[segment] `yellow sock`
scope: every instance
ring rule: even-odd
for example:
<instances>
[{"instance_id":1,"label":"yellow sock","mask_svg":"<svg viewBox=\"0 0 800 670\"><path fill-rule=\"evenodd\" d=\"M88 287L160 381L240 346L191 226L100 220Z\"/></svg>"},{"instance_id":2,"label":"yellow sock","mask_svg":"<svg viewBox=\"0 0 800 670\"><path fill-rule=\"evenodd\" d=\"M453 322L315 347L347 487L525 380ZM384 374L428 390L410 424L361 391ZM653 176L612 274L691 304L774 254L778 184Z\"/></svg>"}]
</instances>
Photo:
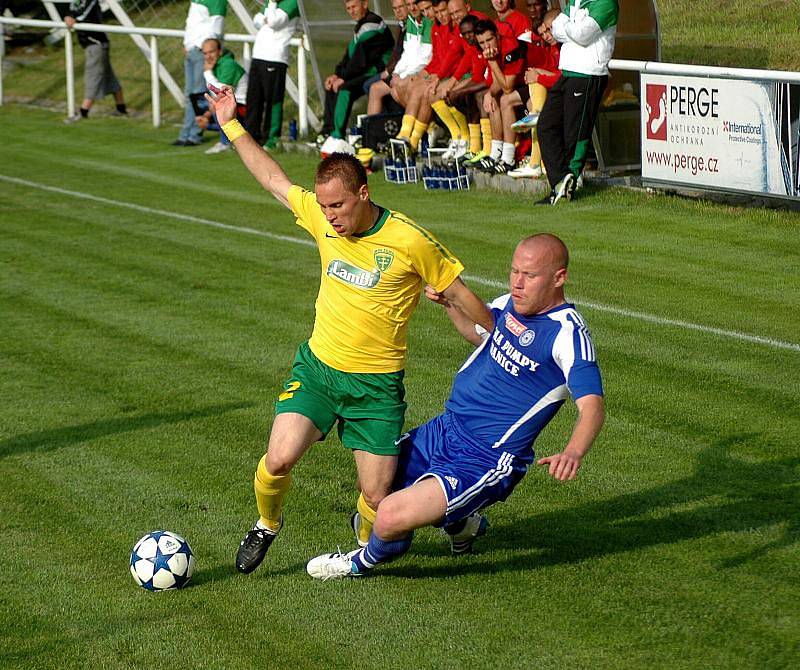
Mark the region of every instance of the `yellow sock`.
<instances>
[{"instance_id":1,"label":"yellow sock","mask_svg":"<svg viewBox=\"0 0 800 670\"><path fill-rule=\"evenodd\" d=\"M535 129L534 128L531 136L532 140L532 144L530 160L530 166L533 167L539 166L541 162L541 151L539 146L538 137Z\"/></svg>"},{"instance_id":2,"label":"yellow sock","mask_svg":"<svg viewBox=\"0 0 800 670\"><path fill-rule=\"evenodd\" d=\"M276 530L280 529L283 499L291 484L291 474L280 476L272 476L266 469L266 456L260 460L255 474L254 489L261 522L271 530Z\"/></svg>"},{"instance_id":3,"label":"yellow sock","mask_svg":"<svg viewBox=\"0 0 800 670\"><path fill-rule=\"evenodd\" d=\"M428 128L429 123L424 123L420 121L416 121L410 138L411 145L414 150L416 150L422 137L426 132Z\"/></svg>"},{"instance_id":4,"label":"yellow sock","mask_svg":"<svg viewBox=\"0 0 800 670\"><path fill-rule=\"evenodd\" d=\"M461 139L464 140L469 137L469 130L467 122L466 117L463 113L454 106L450 106L449 109L459 128L461 135Z\"/></svg>"},{"instance_id":5,"label":"yellow sock","mask_svg":"<svg viewBox=\"0 0 800 670\"><path fill-rule=\"evenodd\" d=\"M469 151L474 154L476 154L480 152L482 148L481 141L481 129L479 124L468 124L470 143Z\"/></svg>"},{"instance_id":6,"label":"yellow sock","mask_svg":"<svg viewBox=\"0 0 800 670\"><path fill-rule=\"evenodd\" d=\"M532 111L537 113L542 111L547 95L547 90L542 84L537 83L530 85L530 89L532 102Z\"/></svg>"},{"instance_id":7,"label":"yellow sock","mask_svg":"<svg viewBox=\"0 0 800 670\"><path fill-rule=\"evenodd\" d=\"M366 502L362 492L357 501L357 510L360 516L360 523L358 529L358 537L359 541L364 543L368 542L376 516L376 510L373 510Z\"/></svg>"},{"instance_id":8,"label":"yellow sock","mask_svg":"<svg viewBox=\"0 0 800 670\"><path fill-rule=\"evenodd\" d=\"M459 127L450 110L446 103L442 100L438 100L431 105L433 109L445 125L450 133L452 139L457 140L461 139Z\"/></svg>"},{"instance_id":9,"label":"yellow sock","mask_svg":"<svg viewBox=\"0 0 800 670\"><path fill-rule=\"evenodd\" d=\"M490 119L486 118L481 118L480 125L483 143L482 144L482 151L488 155L491 153L492 134Z\"/></svg>"},{"instance_id":10,"label":"yellow sock","mask_svg":"<svg viewBox=\"0 0 800 670\"><path fill-rule=\"evenodd\" d=\"M403 117L400 131L397 137L410 138L416 121L415 117L411 115L405 114Z\"/></svg>"}]
</instances>

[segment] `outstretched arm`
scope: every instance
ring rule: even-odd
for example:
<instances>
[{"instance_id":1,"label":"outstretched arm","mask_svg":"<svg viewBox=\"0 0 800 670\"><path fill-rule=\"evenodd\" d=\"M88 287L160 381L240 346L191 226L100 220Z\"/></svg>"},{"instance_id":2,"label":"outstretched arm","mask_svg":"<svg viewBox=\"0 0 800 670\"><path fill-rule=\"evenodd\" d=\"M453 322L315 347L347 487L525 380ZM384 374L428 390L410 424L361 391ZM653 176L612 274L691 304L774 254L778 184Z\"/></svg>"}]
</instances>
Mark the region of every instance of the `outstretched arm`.
<instances>
[{"instance_id":1,"label":"outstretched arm","mask_svg":"<svg viewBox=\"0 0 800 670\"><path fill-rule=\"evenodd\" d=\"M265 151L256 142L243 128L239 127L240 135L233 131L233 137L228 136L232 141L241 160L258 182L280 202L289 209L288 194L289 188L293 185L278 163ZM219 124L223 126L236 119L236 102L233 89L225 86L217 96L206 96L210 103L214 104Z\"/></svg>"},{"instance_id":2,"label":"outstretched arm","mask_svg":"<svg viewBox=\"0 0 800 670\"><path fill-rule=\"evenodd\" d=\"M456 278L448 287L439 293L427 286L425 292L428 298L443 305L458 331L467 339L475 344L480 344L479 335L477 341L466 334L470 329L474 332L474 327L477 323L490 333L494 327L494 320L491 312L484 302L467 287L460 278Z\"/></svg>"},{"instance_id":3,"label":"outstretched arm","mask_svg":"<svg viewBox=\"0 0 800 670\"><path fill-rule=\"evenodd\" d=\"M590 394L583 396L576 401L579 415L568 444L562 452L548 457L542 458L537 461L537 465L549 465L548 471L551 476L560 481L575 479L582 460L591 447L602 427L605 418L604 399L601 395Z\"/></svg>"},{"instance_id":4,"label":"outstretched arm","mask_svg":"<svg viewBox=\"0 0 800 670\"><path fill-rule=\"evenodd\" d=\"M479 346L482 341L482 337L476 330L474 321L467 316L441 293L438 292L428 284L425 288L425 296L430 300L442 306L456 329L462 337L475 346Z\"/></svg>"}]
</instances>

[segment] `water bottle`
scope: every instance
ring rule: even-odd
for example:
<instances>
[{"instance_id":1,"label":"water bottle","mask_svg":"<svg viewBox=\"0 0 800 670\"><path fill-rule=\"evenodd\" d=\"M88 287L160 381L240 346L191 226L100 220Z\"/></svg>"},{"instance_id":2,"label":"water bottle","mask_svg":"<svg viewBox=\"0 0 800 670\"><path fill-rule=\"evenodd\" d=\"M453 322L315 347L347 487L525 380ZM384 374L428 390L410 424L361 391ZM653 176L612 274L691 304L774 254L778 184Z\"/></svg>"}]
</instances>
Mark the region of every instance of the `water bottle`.
<instances>
[{"instance_id":1,"label":"water bottle","mask_svg":"<svg viewBox=\"0 0 800 670\"><path fill-rule=\"evenodd\" d=\"M415 183L418 181L417 176L416 160L409 158L406 163L408 179L407 178L408 183Z\"/></svg>"},{"instance_id":2,"label":"water bottle","mask_svg":"<svg viewBox=\"0 0 800 670\"><path fill-rule=\"evenodd\" d=\"M289 141L296 141L298 138L298 130L297 121L293 118L289 123Z\"/></svg>"},{"instance_id":3,"label":"water bottle","mask_svg":"<svg viewBox=\"0 0 800 670\"><path fill-rule=\"evenodd\" d=\"M422 158L428 158L428 150L429 148L427 135L424 135L421 140L420 145L420 149L419 153Z\"/></svg>"},{"instance_id":4,"label":"water bottle","mask_svg":"<svg viewBox=\"0 0 800 670\"><path fill-rule=\"evenodd\" d=\"M447 175L447 171L445 167L439 167L439 188L442 190L448 190L449 186Z\"/></svg>"}]
</instances>

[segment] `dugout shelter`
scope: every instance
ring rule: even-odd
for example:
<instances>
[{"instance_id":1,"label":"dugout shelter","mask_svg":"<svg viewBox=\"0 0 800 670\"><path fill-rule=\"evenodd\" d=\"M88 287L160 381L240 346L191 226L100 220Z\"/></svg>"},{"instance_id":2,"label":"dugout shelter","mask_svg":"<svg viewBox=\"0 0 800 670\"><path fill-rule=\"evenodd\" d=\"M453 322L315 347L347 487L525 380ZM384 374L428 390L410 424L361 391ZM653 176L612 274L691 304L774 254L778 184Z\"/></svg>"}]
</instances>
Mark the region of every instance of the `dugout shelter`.
<instances>
[{"instance_id":1,"label":"dugout shelter","mask_svg":"<svg viewBox=\"0 0 800 670\"><path fill-rule=\"evenodd\" d=\"M640 77L638 72L614 70L612 60L609 83L602 101L594 134L594 144L599 170L640 168L641 161L640 116L641 112ZM619 0L620 10L615 49L613 58L622 60L661 61L660 32L658 10L655 0Z\"/></svg>"}]
</instances>

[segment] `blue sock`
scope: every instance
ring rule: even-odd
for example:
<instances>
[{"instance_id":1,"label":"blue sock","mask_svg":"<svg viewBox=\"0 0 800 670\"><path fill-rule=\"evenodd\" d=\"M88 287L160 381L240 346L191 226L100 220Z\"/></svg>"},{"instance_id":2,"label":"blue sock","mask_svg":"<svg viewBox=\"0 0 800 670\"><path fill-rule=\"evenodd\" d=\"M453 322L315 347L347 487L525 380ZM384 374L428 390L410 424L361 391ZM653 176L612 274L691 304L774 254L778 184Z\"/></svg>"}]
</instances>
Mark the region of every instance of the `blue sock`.
<instances>
[{"instance_id":1,"label":"blue sock","mask_svg":"<svg viewBox=\"0 0 800 670\"><path fill-rule=\"evenodd\" d=\"M352 558L352 562L360 573L368 571L375 567L379 564L388 562L404 554L410 548L412 540L413 534L410 534L405 538L397 540L382 540L373 532L370 536L368 545L354 556Z\"/></svg>"}]
</instances>

